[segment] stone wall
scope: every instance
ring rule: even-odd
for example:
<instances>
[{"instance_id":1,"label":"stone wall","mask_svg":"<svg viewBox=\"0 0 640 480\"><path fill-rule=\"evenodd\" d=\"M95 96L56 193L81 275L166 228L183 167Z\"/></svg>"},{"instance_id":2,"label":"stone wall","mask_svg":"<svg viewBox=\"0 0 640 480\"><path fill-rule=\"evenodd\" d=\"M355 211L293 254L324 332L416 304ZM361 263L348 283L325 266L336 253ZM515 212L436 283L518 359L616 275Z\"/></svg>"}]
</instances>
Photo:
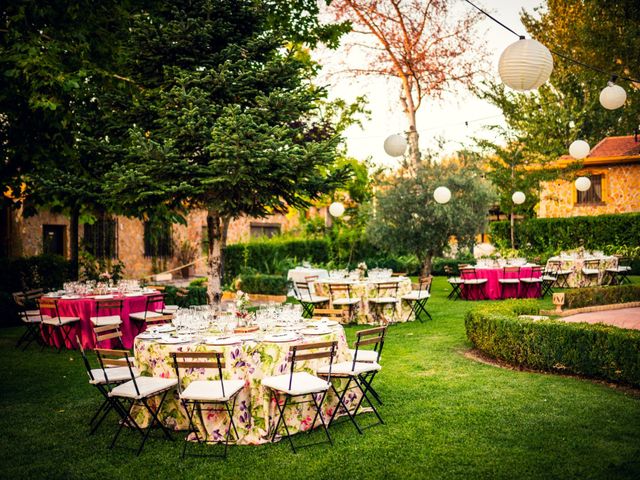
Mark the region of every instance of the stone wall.
<instances>
[{"instance_id":1,"label":"stone wall","mask_svg":"<svg viewBox=\"0 0 640 480\"><path fill-rule=\"evenodd\" d=\"M628 164L588 168L582 171L577 175L592 174L603 174L603 200L602 204L576 205L576 189L573 181L558 180L544 183L541 192L541 198L538 211L538 218L551 218L636 212L640 212L640 164Z\"/></svg>"}]
</instances>

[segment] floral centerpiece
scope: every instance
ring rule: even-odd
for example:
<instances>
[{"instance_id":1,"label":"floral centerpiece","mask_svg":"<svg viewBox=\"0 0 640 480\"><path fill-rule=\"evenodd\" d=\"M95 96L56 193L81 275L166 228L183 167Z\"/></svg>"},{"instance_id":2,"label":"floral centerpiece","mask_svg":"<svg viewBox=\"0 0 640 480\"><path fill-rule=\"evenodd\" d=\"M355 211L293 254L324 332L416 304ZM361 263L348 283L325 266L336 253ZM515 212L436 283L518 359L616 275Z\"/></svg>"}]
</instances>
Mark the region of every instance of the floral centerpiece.
<instances>
[{"instance_id":1,"label":"floral centerpiece","mask_svg":"<svg viewBox=\"0 0 640 480\"><path fill-rule=\"evenodd\" d=\"M241 323L245 323L249 315L248 308L250 305L250 300L249 295L241 290L237 290L236 293L235 303L236 309L236 316Z\"/></svg>"},{"instance_id":2,"label":"floral centerpiece","mask_svg":"<svg viewBox=\"0 0 640 480\"><path fill-rule=\"evenodd\" d=\"M360 262L357 266L356 270L358 271L360 279L362 279L366 276L368 268L365 262Z\"/></svg>"}]
</instances>

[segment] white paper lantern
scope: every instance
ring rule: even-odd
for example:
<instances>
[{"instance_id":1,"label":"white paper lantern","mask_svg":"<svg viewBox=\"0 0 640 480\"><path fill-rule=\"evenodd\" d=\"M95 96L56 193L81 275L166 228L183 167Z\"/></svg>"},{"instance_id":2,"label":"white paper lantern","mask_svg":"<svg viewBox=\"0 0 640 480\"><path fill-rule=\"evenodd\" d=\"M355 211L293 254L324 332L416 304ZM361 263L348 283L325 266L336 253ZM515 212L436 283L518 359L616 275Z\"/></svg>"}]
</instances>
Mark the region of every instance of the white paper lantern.
<instances>
[{"instance_id":1,"label":"white paper lantern","mask_svg":"<svg viewBox=\"0 0 640 480\"><path fill-rule=\"evenodd\" d=\"M393 157L398 157L404 155L407 147L407 141L405 137L399 134L395 134L389 136L384 142L384 149L387 154Z\"/></svg>"},{"instance_id":2,"label":"white paper lantern","mask_svg":"<svg viewBox=\"0 0 640 480\"><path fill-rule=\"evenodd\" d=\"M436 188L433 195L436 202L440 204L444 204L448 203L451 198L451 191L446 187L442 186Z\"/></svg>"},{"instance_id":3,"label":"white paper lantern","mask_svg":"<svg viewBox=\"0 0 640 480\"><path fill-rule=\"evenodd\" d=\"M518 192L514 192L512 196L512 200L514 204L519 205L524 203L526 199L526 197L524 193L520 191L516 191Z\"/></svg>"},{"instance_id":4,"label":"white paper lantern","mask_svg":"<svg viewBox=\"0 0 640 480\"><path fill-rule=\"evenodd\" d=\"M500 56L498 68L500 77L504 84L515 90L524 91L538 88L548 80L553 69L553 59L551 53L544 45L537 41L532 39L520 39L507 47Z\"/></svg>"},{"instance_id":5,"label":"white paper lantern","mask_svg":"<svg viewBox=\"0 0 640 480\"><path fill-rule=\"evenodd\" d=\"M573 158L578 159L583 159L589 154L590 150L590 146L586 141L582 140L576 140L570 145L569 149L569 153Z\"/></svg>"},{"instance_id":6,"label":"white paper lantern","mask_svg":"<svg viewBox=\"0 0 640 480\"><path fill-rule=\"evenodd\" d=\"M575 181L575 185L577 190L583 192L588 191L591 186L591 182L589 178L588 177L580 176L582 177L578 177Z\"/></svg>"},{"instance_id":7,"label":"white paper lantern","mask_svg":"<svg viewBox=\"0 0 640 480\"><path fill-rule=\"evenodd\" d=\"M345 210L345 209L344 205L340 202L333 202L329 207L329 213L334 217L339 217L343 215Z\"/></svg>"},{"instance_id":8,"label":"white paper lantern","mask_svg":"<svg viewBox=\"0 0 640 480\"><path fill-rule=\"evenodd\" d=\"M626 100L627 95L625 90L621 86L614 84L610 82L600 93L599 99L602 106L607 109L612 110L619 108L623 106Z\"/></svg>"}]
</instances>

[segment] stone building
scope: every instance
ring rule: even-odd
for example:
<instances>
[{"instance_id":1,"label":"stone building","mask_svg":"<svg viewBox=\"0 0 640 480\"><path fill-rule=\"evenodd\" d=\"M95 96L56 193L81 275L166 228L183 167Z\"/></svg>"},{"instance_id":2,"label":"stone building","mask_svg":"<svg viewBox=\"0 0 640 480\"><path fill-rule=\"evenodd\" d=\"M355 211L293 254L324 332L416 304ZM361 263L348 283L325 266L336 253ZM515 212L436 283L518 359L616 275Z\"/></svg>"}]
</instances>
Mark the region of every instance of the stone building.
<instances>
[{"instance_id":1,"label":"stone building","mask_svg":"<svg viewBox=\"0 0 640 480\"><path fill-rule=\"evenodd\" d=\"M186 225L162 225L152 230L151 225L140 220L121 216L99 218L93 225L81 224L79 228L80 245L91 253L104 258L117 258L125 264L127 277L137 278L172 269L184 264L184 250L190 250L197 258L206 256L206 211L194 211L188 216ZM1 214L1 229L0 246L2 255L14 257L38 255L44 253L58 254L68 258L70 254L69 227L69 218L64 215L43 211L34 216L24 218L19 211L3 208ZM289 231L299 225L299 214L293 210L289 215L274 215L263 219L242 217L231 222L228 233L228 243L244 242L257 237L268 237ZM191 271L192 274L202 274L205 270L205 262L199 261ZM306 214L327 216L326 208L317 209L313 208ZM174 271L174 276L181 273Z\"/></svg>"},{"instance_id":2,"label":"stone building","mask_svg":"<svg viewBox=\"0 0 640 480\"><path fill-rule=\"evenodd\" d=\"M640 140L637 135L633 136L608 137L599 142L582 162L582 166L575 176L589 176L592 186L585 192L578 192L573 180L557 180L543 184L538 212L539 218L586 216L635 212L640 212ZM558 163L560 167L569 167L577 161L567 156L560 159Z\"/></svg>"}]
</instances>

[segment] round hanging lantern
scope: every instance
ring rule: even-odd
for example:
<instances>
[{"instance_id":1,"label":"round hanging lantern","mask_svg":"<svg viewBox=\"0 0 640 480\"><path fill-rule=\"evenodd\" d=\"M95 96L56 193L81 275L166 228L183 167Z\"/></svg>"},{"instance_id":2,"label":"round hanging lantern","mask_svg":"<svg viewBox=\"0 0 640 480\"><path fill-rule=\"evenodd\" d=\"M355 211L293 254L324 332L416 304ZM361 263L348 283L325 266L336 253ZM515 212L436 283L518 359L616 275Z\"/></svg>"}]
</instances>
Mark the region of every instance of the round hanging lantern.
<instances>
[{"instance_id":1,"label":"round hanging lantern","mask_svg":"<svg viewBox=\"0 0 640 480\"><path fill-rule=\"evenodd\" d=\"M575 181L575 185L577 190L583 192L588 191L591 186L591 182L589 178L588 177L580 176L582 177L578 177Z\"/></svg>"},{"instance_id":2,"label":"round hanging lantern","mask_svg":"<svg viewBox=\"0 0 640 480\"><path fill-rule=\"evenodd\" d=\"M407 142L405 137L399 134L395 134L389 136L384 142L384 149L387 154L393 157L398 157L404 155L407 147Z\"/></svg>"},{"instance_id":3,"label":"round hanging lantern","mask_svg":"<svg viewBox=\"0 0 640 480\"><path fill-rule=\"evenodd\" d=\"M620 86L609 82L608 86L603 89L600 93L599 99L602 106L607 109L612 110L619 108L623 106L626 100L627 95L625 90Z\"/></svg>"},{"instance_id":4,"label":"round hanging lantern","mask_svg":"<svg viewBox=\"0 0 640 480\"><path fill-rule=\"evenodd\" d=\"M523 204L525 201L526 197L524 193L520 191L518 191L513 193L512 198L513 203L517 205Z\"/></svg>"},{"instance_id":5,"label":"round hanging lantern","mask_svg":"<svg viewBox=\"0 0 640 480\"><path fill-rule=\"evenodd\" d=\"M343 215L345 210L345 209L344 205L340 202L333 202L329 207L329 213L334 217L339 217Z\"/></svg>"},{"instance_id":6,"label":"round hanging lantern","mask_svg":"<svg viewBox=\"0 0 640 480\"><path fill-rule=\"evenodd\" d=\"M498 67L499 74L504 84L515 90L524 91L538 88L548 80L553 69L553 59L551 53L545 46L536 40L522 38L508 46L503 52L500 57Z\"/></svg>"},{"instance_id":7,"label":"round hanging lantern","mask_svg":"<svg viewBox=\"0 0 640 480\"><path fill-rule=\"evenodd\" d=\"M433 195L436 202L440 204L444 204L448 203L451 198L451 191L446 187L442 186L436 188Z\"/></svg>"},{"instance_id":8,"label":"round hanging lantern","mask_svg":"<svg viewBox=\"0 0 640 480\"><path fill-rule=\"evenodd\" d=\"M582 140L576 140L570 145L569 149L569 153L573 158L578 159L583 159L589 154L590 150L590 146L586 141Z\"/></svg>"}]
</instances>

